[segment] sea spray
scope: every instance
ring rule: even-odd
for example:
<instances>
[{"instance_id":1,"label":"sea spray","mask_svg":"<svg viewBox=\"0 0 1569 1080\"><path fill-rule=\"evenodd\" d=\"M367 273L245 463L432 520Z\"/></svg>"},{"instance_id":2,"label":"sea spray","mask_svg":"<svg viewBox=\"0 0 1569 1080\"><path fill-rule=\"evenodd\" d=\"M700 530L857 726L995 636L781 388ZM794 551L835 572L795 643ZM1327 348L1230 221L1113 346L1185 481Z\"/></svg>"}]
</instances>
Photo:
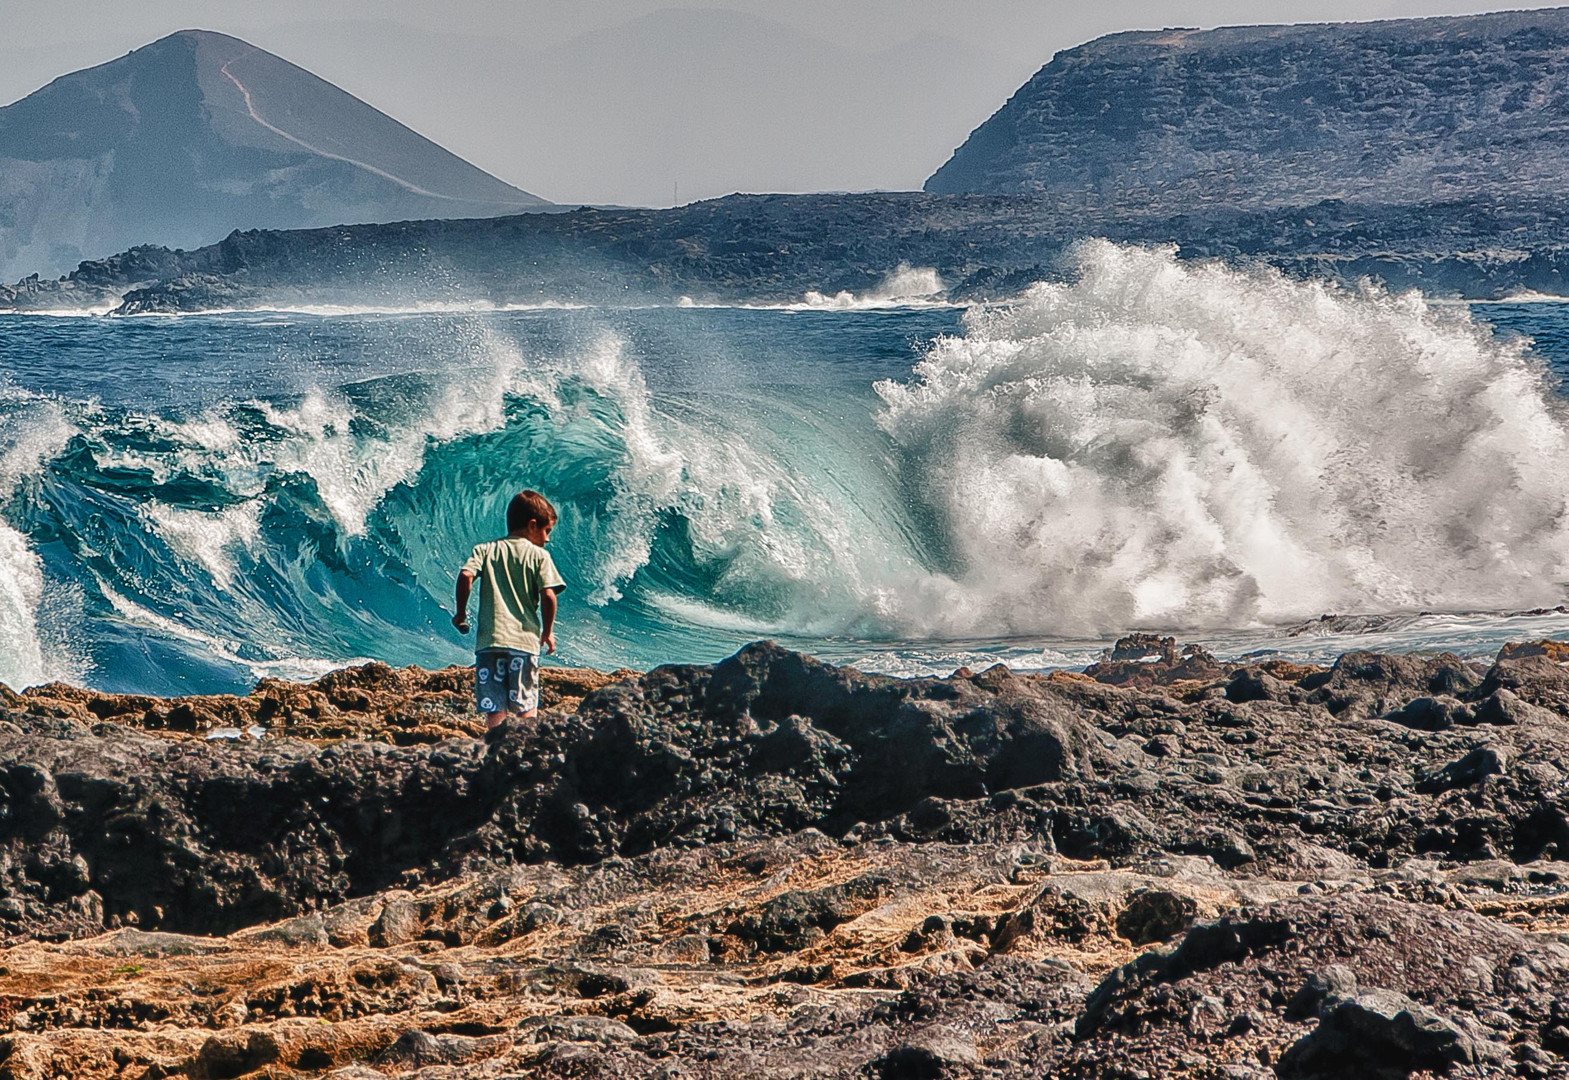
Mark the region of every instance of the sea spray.
<instances>
[{"instance_id":1,"label":"sea spray","mask_svg":"<svg viewBox=\"0 0 1569 1080\"><path fill-rule=\"evenodd\" d=\"M901 263L875 286L861 295L845 289L831 296L815 290L806 292L803 303L783 306L793 309L833 310L843 311L872 310L937 302L932 299L945 291L947 287L934 267L913 267L906 263Z\"/></svg>"},{"instance_id":2,"label":"sea spray","mask_svg":"<svg viewBox=\"0 0 1569 1080\"><path fill-rule=\"evenodd\" d=\"M1434 307L1415 294L1354 293L1269 272L1179 262L1173 250L1131 248L1100 241L1082 244L1073 283L1036 285L1013 306L971 313L965 334L935 343L906 382L883 381L881 424L902 450L909 483L939 521L962 592L948 629L959 632L1090 634L1131 626L1218 627L1283 621L1335 610L1501 609L1559 602L1568 545L1563 477L1569 474L1569 433L1543 373L1521 343L1497 340L1462 309Z\"/></svg>"},{"instance_id":3,"label":"sea spray","mask_svg":"<svg viewBox=\"0 0 1569 1080\"><path fill-rule=\"evenodd\" d=\"M7 525L0 523L0 683L19 688L45 681L45 663L38 636L37 610L43 594L42 564L29 547L25 537Z\"/></svg>"},{"instance_id":4,"label":"sea spray","mask_svg":"<svg viewBox=\"0 0 1569 1080\"><path fill-rule=\"evenodd\" d=\"M636 601L689 621L766 632L786 627L843 629L848 619L858 619L869 591L861 551L879 552L886 519L868 519L853 493L829 482L817 455L833 452L833 441L785 420L767 400L737 399L732 387L713 387L697 397L655 396L621 336L603 332L579 351L522 374L512 388L523 413L534 413L531 443L538 451L520 475L534 476L558 498L564 512L557 543L585 589L585 600L598 608L624 599L636 580ZM860 504L885 510L870 490L862 490ZM435 485L446 483L438 472L428 478Z\"/></svg>"},{"instance_id":5,"label":"sea spray","mask_svg":"<svg viewBox=\"0 0 1569 1080\"><path fill-rule=\"evenodd\" d=\"M71 666L63 656L47 660L40 637L40 608L46 591L42 562L22 533L0 519L0 682L18 689L70 673ZM0 508L13 497L19 485L42 466L43 462L59 453L73 433L57 405L38 396L6 387L0 394Z\"/></svg>"}]
</instances>

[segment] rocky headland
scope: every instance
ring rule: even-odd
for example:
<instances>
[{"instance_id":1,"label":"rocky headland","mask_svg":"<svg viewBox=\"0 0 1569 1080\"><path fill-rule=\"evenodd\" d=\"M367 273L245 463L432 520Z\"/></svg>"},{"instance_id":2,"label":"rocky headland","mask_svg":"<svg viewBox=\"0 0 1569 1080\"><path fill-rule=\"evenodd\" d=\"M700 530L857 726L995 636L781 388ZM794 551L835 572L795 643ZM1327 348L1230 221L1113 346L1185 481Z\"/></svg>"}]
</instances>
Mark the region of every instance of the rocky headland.
<instances>
[{"instance_id":1,"label":"rocky headland","mask_svg":"<svg viewBox=\"0 0 1569 1080\"><path fill-rule=\"evenodd\" d=\"M830 666L765 642L712 666L666 666L645 674L549 670L540 725L486 745L467 706L465 672L359 667L305 685L265 681L250 696L165 699L107 695L53 684L0 698L0 1075L13 1078L460 1077L1562 1076L1569 1068L1569 644L1510 645L1490 667L1454 658L1347 653L1332 667L1219 664L1201 648L1135 636L1083 673L1017 674L1002 668L906 681Z\"/></svg>"},{"instance_id":2,"label":"rocky headland","mask_svg":"<svg viewBox=\"0 0 1569 1080\"><path fill-rule=\"evenodd\" d=\"M736 196L668 210L582 208L569 212L451 221L418 221L294 231L238 230L219 243L187 252L144 246L83 264L59 280L32 276L0 289L0 313L92 308L124 315L327 305L528 304L571 302L598 304L800 302L807 292L874 294L900 265L935 268L949 300L967 302L1010 298L1038 280L1063 280L1075 273L1074 244L1092 235L1130 244L1175 244L1181 257L1277 267L1291 275L1356 284L1368 279L1392 289L1469 299L1498 299L1526 291L1569 296L1569 214L1553 198L1461 199L1395 206L1328 199L1305 206L1247 210L1209 204L1180 209L1161 203L1105 210L1046 195L873 194Z\"/></svg>"},{"instance_id":3,"label":"rocky headland","mask_svg":"<svg viewBox=\"0 0 1569 1080\"><path fill-rule=\"evenodd\" d=\"M1569 8L1352 23L1173 28L1115 33L1058 53L966 141L925 184L933 192L1044 192L1101 206L1156 201L1179 205L1300 206L1330 197L1375 204L1412 204L1456 198L1511 200L1562 185L1566 163L1557 103L1569 41Z\"/></svg>"}]
</instances>

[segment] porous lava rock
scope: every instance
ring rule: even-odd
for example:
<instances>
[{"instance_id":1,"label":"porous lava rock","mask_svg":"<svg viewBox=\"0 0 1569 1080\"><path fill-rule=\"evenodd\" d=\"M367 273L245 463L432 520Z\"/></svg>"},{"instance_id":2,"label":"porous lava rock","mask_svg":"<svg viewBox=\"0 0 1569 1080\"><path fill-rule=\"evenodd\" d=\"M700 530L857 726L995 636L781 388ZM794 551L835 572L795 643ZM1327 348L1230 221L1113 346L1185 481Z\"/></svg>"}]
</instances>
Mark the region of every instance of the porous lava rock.
<instances>
[{"instance_id":1,"label":"porous lava rock","mask_svg":"<svg viewBox=\"0 0 1569 1080\"><path fill-rule=\"evenodd\" d=\"M759 1076L1569 1076L1569 731L1555 646L1508 647L1490 668L1456 657L1349 653L1328 669L1274 662L1231 665L1165 641L1129 640L1090 673L1016 674L1002 667L918 680L864 674L761 642L716 665L672 665L641 674L564 676L543 715L490 741L435 732L475 730L462 674L370 667L201 704L212 716L251 719L266 700L285 718L260 739L200 739L165 722L178 703L50 687L0 697L0 1077L146 1077Z\"/></svg>"}]
</instances>

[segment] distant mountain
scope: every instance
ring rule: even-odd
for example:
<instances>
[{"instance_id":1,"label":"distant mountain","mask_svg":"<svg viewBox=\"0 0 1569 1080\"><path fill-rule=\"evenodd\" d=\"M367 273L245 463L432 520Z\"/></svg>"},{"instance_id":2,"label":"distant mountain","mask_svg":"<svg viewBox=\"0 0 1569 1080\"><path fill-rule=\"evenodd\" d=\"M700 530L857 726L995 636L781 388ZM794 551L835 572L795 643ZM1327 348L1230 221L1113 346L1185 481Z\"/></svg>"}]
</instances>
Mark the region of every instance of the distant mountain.
<instances>
[{"instance_id":1,"label":"distant mountain","mask_svg":"<svg viewBox=\"0 0 1569 1080\"><path fill-rule=\"evenodd\" d=\"M1047 193L1089 206L1303 205L1331 197L1385 205L1480 197L1556 197L1569 182L1569 8L1474 16L1347 24L1245 27L1115 34L1058 54L967 140L924 186L933 193Z\"/></svg>"},{"instance_id":2,"label":"distant mountain","mask_svg":"<svg viewBox=\"0 0 1569 1080\"><path fill-rule=\"evenodd\" d=\"M0 280L32 271L52 274L141 242L189 248L212 242L236 228L295 228L416 218L493 216L549 205L466 162L358 99L287 61L225 34L191 30L174 34L103 65L64 76L0 111Z\"/></svg>"}]
</instances>

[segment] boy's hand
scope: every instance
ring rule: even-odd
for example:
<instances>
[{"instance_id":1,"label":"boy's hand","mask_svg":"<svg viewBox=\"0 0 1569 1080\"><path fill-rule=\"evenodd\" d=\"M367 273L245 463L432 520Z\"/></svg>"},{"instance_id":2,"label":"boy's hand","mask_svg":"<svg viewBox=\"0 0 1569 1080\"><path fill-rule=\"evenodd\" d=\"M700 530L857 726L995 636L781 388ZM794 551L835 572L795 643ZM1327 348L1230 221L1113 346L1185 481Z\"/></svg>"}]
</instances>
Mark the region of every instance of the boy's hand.
<instances>
[{"instance_id":1,"label":"boy's hand","mask_svg":"<svg viewBox=\"0 0 1569 1080\"><path fill-rule=\"evenodd\" d=\"M461 634L467 634L470 628L469 624L464 614L454 615L452 620L452 624Z\"/></svg>"},{"instance_id":2,"label":"boy's hand","mask_svg":"<svg viewBox=\"0 0 1569 1080\"><path fill-rule=\"evenodd\" d=\"M544 632L541 636L541 643L547 654L554 654L556 650L556 644L553 630Z\"/></svg>"}]
</instances>

